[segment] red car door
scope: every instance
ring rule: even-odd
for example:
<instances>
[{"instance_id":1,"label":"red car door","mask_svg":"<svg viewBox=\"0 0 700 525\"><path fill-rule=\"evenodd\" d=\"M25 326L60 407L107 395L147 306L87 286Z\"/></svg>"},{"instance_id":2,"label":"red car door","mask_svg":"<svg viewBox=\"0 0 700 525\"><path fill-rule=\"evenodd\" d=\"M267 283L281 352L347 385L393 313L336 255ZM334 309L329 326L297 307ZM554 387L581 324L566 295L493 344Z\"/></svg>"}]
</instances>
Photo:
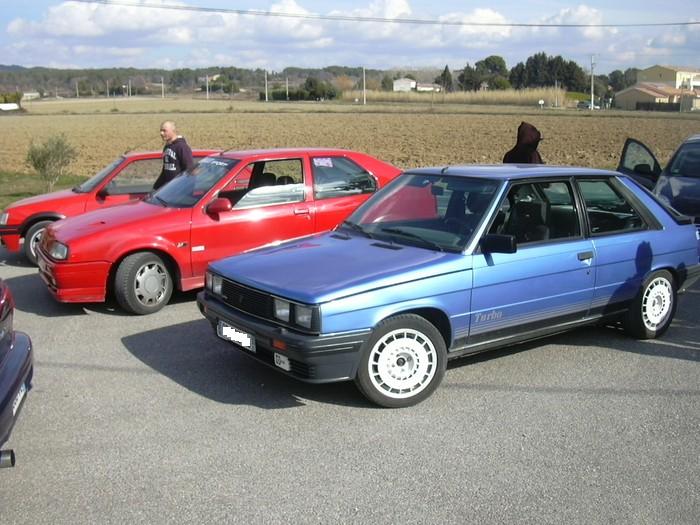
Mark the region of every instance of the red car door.
<instances>
[{"instance_id":1,"label":"red car door","mask_svg":"<svg viewBox=\"0 0 700 525\"><path fill-rule=\"evenodd\" d=\"M261 160L247 165L241 169L235 177L251 178L247 188L219 192L218 196L231 200L232 210L210 215L205 209L211 199L192 210L191 245L192 277L203 278L208 262L267 244L312 234L315 230L315 212L305 174L303 158Z\"/></svg>"},{"instance_id":2,"label":"red car door","mask_svg":"<svg viewBox=\"0 0 700 525\"><path fill-rule=\"evenodd\" d=\"M345 219L378 188L377 180L360 164L347 156L337 155L310 156L308 169L313 175L313 196L316 209L316 231L325 231L333 228Z\"/></svg>"}]
</instances>

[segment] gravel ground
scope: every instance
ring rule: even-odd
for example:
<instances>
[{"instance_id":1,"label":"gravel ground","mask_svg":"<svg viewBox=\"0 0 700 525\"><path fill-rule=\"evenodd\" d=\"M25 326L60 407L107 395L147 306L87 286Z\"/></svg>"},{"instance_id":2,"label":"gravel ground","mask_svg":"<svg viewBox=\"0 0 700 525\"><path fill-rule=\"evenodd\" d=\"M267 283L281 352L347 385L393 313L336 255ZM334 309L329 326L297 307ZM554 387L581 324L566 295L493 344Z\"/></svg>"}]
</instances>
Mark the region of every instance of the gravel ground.
<instances>
[{"instance_id":1,"label":"gravel ground","mask_svg":"<svg viewBox=\"0 0 700 525\"><path fill-rule=\"evenodd\" d=\"M159 314L143 317L124 315L112 305L65 305L53 301L34 270L0 247L0 276L10 285L17 302L15 328L30 334L35 346L35 381L7 447L17 453L17 467L0 471L0 521L7 524L158 523L575 523L696 524L700 513L700 372L699 285L682 297L675 322L663 340L639 343L610 328L590 328L452 363L439 390L423 404L404 410L378 409L368 404L351 383L315 386L291 380L231 349L216 337L197 310L193 294L182 294Z\"/></svg>"}]
</instances>

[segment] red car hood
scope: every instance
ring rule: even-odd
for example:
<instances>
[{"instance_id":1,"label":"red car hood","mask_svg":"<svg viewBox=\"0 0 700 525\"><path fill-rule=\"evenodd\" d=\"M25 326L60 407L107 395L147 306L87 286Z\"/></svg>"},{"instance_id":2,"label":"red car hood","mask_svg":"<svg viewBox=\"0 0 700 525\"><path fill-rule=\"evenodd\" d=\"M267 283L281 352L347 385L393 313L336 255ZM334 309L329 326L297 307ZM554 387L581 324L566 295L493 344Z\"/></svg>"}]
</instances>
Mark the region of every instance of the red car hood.
<instances>
[{"instance_id":1,"label":"red car hood","mask_svg":"<svg viewBox=\"0 0 700 525\"><path fill-rule=\"evenodd\" d=\"M14 202L5 209L10 210L22 206L48 203L52 201L60 200L65 201L65 199L74 198L78 198L83 195L75 192L69 189L48 193L22 199Z\"/></svg>"},{"instance_id":2,"label":"red car hood","mask_svg":"<svg viewBox=\"0 0 700 525\"><path fill-rule=\"evenodd\" d=\"M106 232L113 233L116 239L128 233L147 233L149 226L154 225L162 231L164 224L173 227L174 223L162 217L182 213L184 209L178 208L169 208L140 201L134 202L94 211L59 221L49 226L51 236L64 243L69 243L77 239L85 237L93 237L104 234Z\"/></svg>"}]
</instances>

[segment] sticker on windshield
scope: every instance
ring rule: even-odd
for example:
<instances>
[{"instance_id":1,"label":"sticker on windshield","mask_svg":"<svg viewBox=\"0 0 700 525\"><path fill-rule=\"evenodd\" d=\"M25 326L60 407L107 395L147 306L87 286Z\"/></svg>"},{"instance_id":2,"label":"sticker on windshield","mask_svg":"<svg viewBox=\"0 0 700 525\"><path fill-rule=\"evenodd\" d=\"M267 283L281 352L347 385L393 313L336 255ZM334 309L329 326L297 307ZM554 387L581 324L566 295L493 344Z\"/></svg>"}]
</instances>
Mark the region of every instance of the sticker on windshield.
<instances>
[{"instance_id":1,"label":"sticker on windshield","mask_svg":"<svg viewBox=\"0 0 700 525\"><path fill-rule=\"evenodd\" d=\"M314 166L319 167L327 167L332 168L333 166L333 162L331 158L314 158L313 160Z\"/></svg>"},{"instance_id":2,"label":"sticker on windshield","mask_svg":"<svg viewBox=\"0 0 700 525\"><path fill-rule=\"evenodd\" d=\"M200 162L200 163L207 164L212 164L216 166L228 167L228 163L217 160L204 158Z\"/></svg>"}]
</instances>

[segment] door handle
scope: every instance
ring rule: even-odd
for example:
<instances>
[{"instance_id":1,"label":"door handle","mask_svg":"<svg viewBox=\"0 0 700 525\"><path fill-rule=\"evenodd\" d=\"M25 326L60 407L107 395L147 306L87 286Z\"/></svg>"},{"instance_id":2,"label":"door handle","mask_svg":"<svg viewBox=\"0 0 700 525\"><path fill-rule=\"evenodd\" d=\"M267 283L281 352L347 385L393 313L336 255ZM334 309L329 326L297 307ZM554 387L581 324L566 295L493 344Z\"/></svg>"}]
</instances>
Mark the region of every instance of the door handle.
<instances>
[{"instance_id":1,"label":"door handle","mask_svg":"<svg viewBox=\"0 0 700 525\"><path fill-rule=\"evenodd\" d=\"M584 252L578 253L578 260L580 261L584 261L593 258L594 254L592 251L588 251Z\"/></svg>"},{"instance_id":2,"label":"door handle","mask_svg":"<svg viewBox=\"0 0 700 525\"><path fill-rule=\"evenodd\" d=\"M295 208L294 210L294 214L297 215L302 215L309 214L309 208L305 208L307 207L303 208Z\"/></svg>"}]
</instances>

